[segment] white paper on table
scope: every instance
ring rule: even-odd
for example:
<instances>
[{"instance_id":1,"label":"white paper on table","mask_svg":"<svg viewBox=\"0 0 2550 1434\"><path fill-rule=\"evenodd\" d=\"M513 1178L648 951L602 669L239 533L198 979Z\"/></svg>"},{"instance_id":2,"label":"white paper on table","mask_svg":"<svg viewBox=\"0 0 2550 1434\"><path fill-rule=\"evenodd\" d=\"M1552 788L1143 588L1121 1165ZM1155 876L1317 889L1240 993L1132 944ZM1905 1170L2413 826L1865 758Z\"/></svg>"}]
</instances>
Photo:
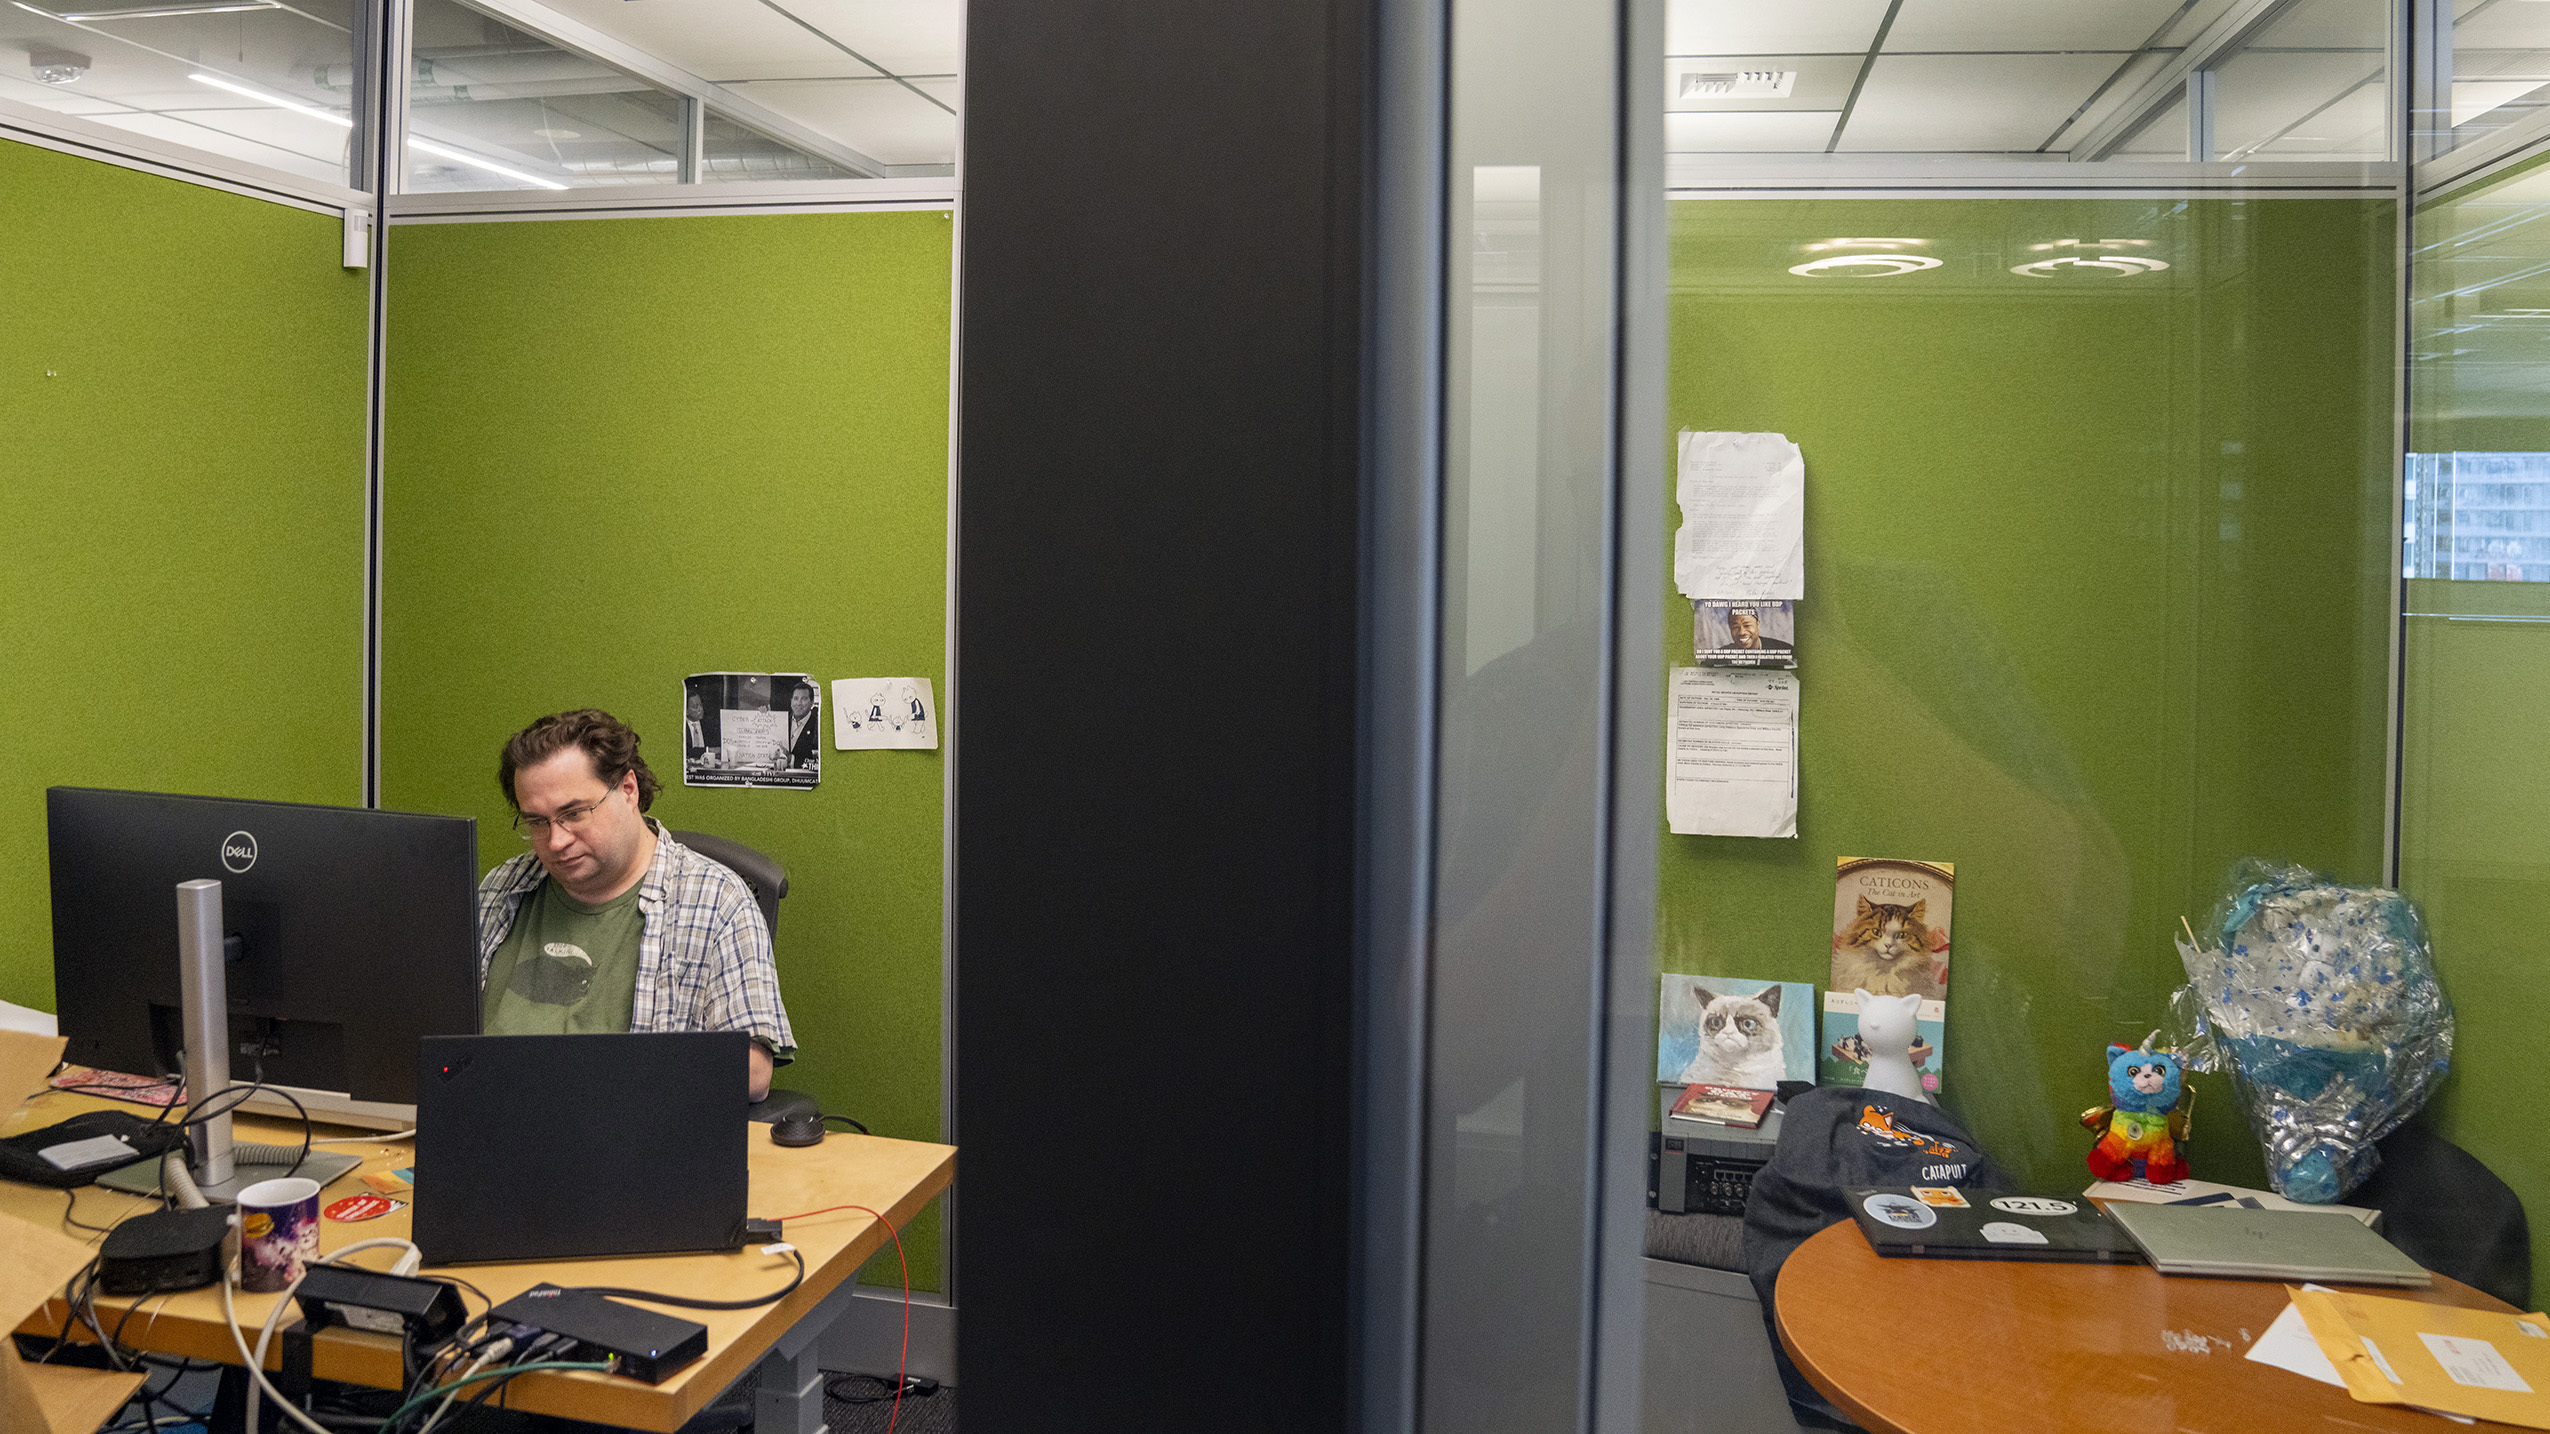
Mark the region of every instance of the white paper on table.
<instances>
[{"instance_id":1,"label":"white paper on table","mask_svg":"<svg viewBox=\"0 0 2550 1434\"><path fill-rule=\"evenodd\" d=\"M1675 537L1674 576L1678 590L1694 599L1803 599L1803 501L1805 469L1800 448L1780 433L1692 432L1679 434L1677 493L1683 521Z\"/></svg>"},{"instance_id":2,"label":"white paper on table","mask_svg":"<svg viewBox=\"0 0 2550 1434\"><path fill-rule=\"evenodd\" d=\"M1673 670L1667 800L1668 829L1676 834L1796 837L1798 684L1794 672L1682 667Z\"/></svg>"},{"instance_id":3,"label":"white paper on table","mask_svg":"<svg viewBox=\"0 0 2550 1434\"><path fill-rule=\"evenodd\" d=\"M2298 1307L2289 1302L2246 1354L2247 1359L2300 1374L2325 1384L2344 1387L2344 1381L2312 1335ZM2323 1292L2329 1287L2306 1283L2302 1289Z\"/></svg>"},{"instance_id":4,"label":"white paper on table","mask_svg":"<svg viewBox=\"0 0 2550 1434\"><path fill-rule=\"evenodd\" d=\"M930 679L917 677L841 678L832 683L836 750L895 749L935 749L939 745L937 708Z\"/></svg>"}]
</instances>

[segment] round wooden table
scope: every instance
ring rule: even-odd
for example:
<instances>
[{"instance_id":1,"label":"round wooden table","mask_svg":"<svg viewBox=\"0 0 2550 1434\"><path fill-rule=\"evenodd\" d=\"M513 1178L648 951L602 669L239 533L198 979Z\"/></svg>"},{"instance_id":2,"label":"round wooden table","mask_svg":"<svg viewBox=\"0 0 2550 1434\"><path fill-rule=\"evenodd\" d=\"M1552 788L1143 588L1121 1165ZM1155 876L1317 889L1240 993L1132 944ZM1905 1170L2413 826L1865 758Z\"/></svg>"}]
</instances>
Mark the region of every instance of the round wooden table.
<instances>
[{"instance_id":1,"label":"round wooden table","mask_svg":"<svg viewBox=\"0 0 2550 1434\"><path fill-rule=\"evenodd\" d=\"M2454 1427L2428 1414L2359 1403L2342 1389L2244 1358L2252 1343L2289 1303L2286 1286L2277 1282L2161 1276L2148 1266L1879 1257L1848 1220L1819 1232L1794 1251L1777 1281L1776 1310L1782 1345L1811 1384L1873 1434L2073 1434L2243 1434L2393 1430L2427 1434ZM2432 1288L2381 1293L2510 1312L2503 1302L2438 1274Z\"/></svg>"}]
</instances>

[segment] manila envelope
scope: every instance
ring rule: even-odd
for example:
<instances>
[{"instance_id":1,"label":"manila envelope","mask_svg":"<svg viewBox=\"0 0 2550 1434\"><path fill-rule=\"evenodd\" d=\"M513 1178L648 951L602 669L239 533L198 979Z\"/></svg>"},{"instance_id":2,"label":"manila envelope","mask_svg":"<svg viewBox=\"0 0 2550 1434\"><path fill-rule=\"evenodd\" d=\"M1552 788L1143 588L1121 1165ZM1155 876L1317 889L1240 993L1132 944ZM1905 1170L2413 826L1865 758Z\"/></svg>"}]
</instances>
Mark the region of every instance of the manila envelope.
<instances>
[{"instance_id":1,"label":"manila envelope","mask_svg":"<svg viewBox=\"0 0 2550 1434\"><path fill-rule=\"evenodd\" d=\"M2550 1429L2550 1320L2540 1313L2517 1315L2340 1290L2292 1292L2292 1299L2317 1342L2357 1401L2406 1405L2539 1429Z\"/></svg>"},{"instance_id":2,"label":"manila envelope","mask_svg":"<svg viewBox=\"0 0 2550 1434\"><path fill-rule=\"evenodd\" d=\"M13 1341L0 1336L0 1430L55 1434L88 1434L125 1405L144 1378L143 1374L29 1364L20 1359ZM92 1248L51 1228L0 1214L0 1334L15 1327L65 1286L94 1256ZM0 1114L15 1110L28 1095L38 1092L58 1064L66 1042L59 1038L0 1030Z\"/></svg>"}]
</instances>

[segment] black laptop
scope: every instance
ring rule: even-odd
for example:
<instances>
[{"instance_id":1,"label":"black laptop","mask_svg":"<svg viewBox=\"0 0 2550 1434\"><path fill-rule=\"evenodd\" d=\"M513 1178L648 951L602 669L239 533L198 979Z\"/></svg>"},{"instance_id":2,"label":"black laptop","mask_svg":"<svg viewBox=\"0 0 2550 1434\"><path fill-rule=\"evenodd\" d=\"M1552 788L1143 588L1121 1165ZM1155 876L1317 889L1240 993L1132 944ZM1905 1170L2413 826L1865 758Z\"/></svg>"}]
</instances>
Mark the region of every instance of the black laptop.
<instances>
[{"instance_id":1,"label":"black laptop","mask_svg":"<svg viewBox=\"0 0 2550 1434\"><path fill-rule=\"evenodd\" d=\"M701 1033L427 1037L422 1041L418 1077L413 1237L429 1265L727 1250L743 1245L747 1198L746 1036L740 1032Z\"/></svg>"},{"instance_id":2,"label":"black laptop","mask_svg":"<svg viewBox=\"0 0 2550 1434\"><path fill-rule=\"evenodd\" d=\"M2085 1198L1940 1187L1853 1188L1846 1192L1851 1211L1875 1252L1882 1256L1998 1260L2140 1263L2143 1257L2134 1243Z\"/></svg>"}]
</instances>

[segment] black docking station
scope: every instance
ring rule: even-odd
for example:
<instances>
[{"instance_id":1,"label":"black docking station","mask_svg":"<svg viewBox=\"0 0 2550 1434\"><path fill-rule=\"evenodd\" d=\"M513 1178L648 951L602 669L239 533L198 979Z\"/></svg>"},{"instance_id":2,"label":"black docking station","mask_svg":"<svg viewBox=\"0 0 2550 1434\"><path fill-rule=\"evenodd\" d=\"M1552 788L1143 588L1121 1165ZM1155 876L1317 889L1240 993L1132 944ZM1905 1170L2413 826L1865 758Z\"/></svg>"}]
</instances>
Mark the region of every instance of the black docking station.
<instances>
[{"instance_id":1,"label":"black docking station","mask_svg":"<svg viewBox=\"0 0 2550 1434\"><path fill-rule=\"evenodd\" d=\"M706 1326L595 1295L543 1283L494 1308L490 1318L576 1341L573 1347L549 1356L578 1361L615 1360L618 1373L655 1385L705 1354Z\"/></svg>"}]
</instances>

